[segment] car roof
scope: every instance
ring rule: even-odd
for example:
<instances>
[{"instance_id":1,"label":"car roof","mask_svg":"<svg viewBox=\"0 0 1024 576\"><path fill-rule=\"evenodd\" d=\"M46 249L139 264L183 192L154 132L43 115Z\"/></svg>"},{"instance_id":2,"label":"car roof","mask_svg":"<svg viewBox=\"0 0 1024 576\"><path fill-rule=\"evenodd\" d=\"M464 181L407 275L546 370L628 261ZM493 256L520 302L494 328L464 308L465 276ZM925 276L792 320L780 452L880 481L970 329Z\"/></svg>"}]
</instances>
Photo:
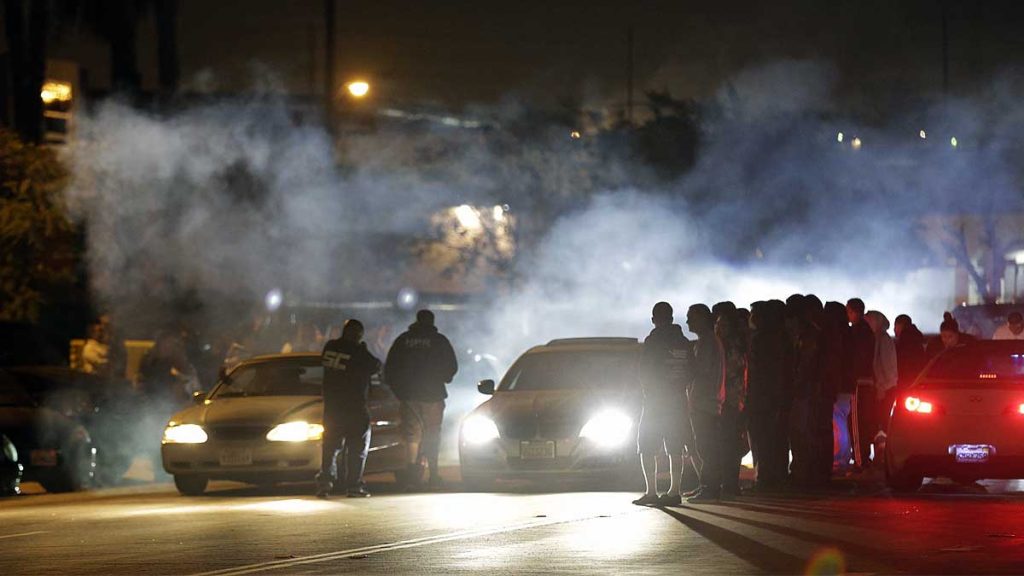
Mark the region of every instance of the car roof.
<instances>
[{"instance_id":1,"label":"car roof","mask_svg":"<svg viewBox=\"0 0 1024 576\"><path fill-rule=\"evenodd\" d=\"M300 360L304 359L311 360L316 360L322 357L320 353L301 352L299 353L280 353L260 355L245 359L239 366L252 364L265 363L283 360Z\"/></svg>"},{"instance_id":2,"label":"car roof","mask_svg":"<svg viewBox=\"0 0 1024 576\"><path fill-rule=\"evenodd\" d=\"M554 339L546 344L536 346L527 350L526 354L537 353L549 353L591 351L638 351L641 346L637 338L619 337L581 337L577 338Z\"/></svg>"}]
</instances>

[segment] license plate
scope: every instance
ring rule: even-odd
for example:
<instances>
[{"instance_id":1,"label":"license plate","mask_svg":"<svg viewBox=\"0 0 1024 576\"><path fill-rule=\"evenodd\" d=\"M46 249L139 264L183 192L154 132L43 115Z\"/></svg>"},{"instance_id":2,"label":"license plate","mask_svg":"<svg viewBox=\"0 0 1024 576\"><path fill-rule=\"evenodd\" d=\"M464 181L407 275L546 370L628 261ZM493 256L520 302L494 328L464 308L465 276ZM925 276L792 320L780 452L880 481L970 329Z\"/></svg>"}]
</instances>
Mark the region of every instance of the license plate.
<instances>
[{"instance_id":1,"label":"license plate","mask_svg":"<svg viewBox=\"0 0 1024 576\"><path fill-rule=\"evenodd\" d=\"M252 464L252 452L248 449L226 449L221 452L219 461L222 466L244 466Z\"/></svg>"},{"instance_id":2,"label":"license plate","mask_svg":"<svg viewBox=\"0 0 1024 576\"><path fill-rule=\"evenodd\" d=\"M540 442L522 442L520 448L520 454L522 459L527 460L532 460L555 459L555 442L551 441L542 441Z\"/></svg>"},{"instance_id":3,"label":"license plate","mask_svg":"<svg viewBox=\"0 0 1024 576\"><path fill-rule=\"evenodd\" d=\"M32 450L30 454L30 464L33 466L52 467L57 465L57 455L56 450L51 449L49 450Z\"/></svg>"},{"instance_id":4,"label":"license plate","mask_svg":"<svg viewBox=\"0 0 1024 576\"><path fill-rule=\"evenodd\" d=\"M991 453L991 447L987 445L954 445L954 453L956 462L961 463L984 463L988 461Z\"/></svg>"}]
</instances>

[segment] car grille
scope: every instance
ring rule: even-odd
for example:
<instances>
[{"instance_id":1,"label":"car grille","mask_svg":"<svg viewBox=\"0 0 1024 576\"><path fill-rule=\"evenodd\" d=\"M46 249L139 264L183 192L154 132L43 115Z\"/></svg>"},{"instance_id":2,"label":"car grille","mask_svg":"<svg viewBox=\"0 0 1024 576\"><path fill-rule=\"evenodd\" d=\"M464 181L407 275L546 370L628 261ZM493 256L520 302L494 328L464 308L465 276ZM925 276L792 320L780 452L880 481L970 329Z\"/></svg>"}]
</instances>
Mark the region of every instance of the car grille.
<instances>
[{"instance_id":1,"label":"car grille","mask_svg":"<svg viewBox=\"0 0 1024 576\"><path fill-rule=\"evenodd\" d=\"M212 428L207 432L212 440L223 441L237 441L262 440L269 431L269 428L265 426L224 426Z\"/></svg>"},{"instance_id":2,"label":"car grille","mask_svg":"<svg viewBox=\"0 0 1024 576\"><path fill-rule=\"evenodd\" d=\"M579 424L573 421L540 421L534 416L524 418L510 419L504 423L500 430L502 438L517 440L528 440L536 438L557 439L575 438L579 432Z\"/></svg>"}]
</instances>

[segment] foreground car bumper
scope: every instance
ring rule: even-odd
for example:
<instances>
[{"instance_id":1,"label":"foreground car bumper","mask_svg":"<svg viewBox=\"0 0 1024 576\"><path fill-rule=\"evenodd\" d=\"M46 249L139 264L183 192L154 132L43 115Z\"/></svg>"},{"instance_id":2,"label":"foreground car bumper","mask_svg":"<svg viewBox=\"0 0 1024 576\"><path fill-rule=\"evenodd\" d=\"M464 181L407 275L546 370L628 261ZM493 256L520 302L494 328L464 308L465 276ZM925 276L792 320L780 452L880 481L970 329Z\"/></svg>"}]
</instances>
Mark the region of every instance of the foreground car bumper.
<instances>
[{"instance_id":1,"label":"foreground car bumper","mask_svg":"<svg viewBox=\"0 0 1024 576\"><path fill-rule=\"evenodd\" d=\"M524 441L501 439L476 446L460 443L460 462L463 476L508 479L541 480L554 479L598 479L617 480L625 472L635 471L637 464L635 445L628 441L626 445L608 449L598 447L585 440L575 438L558 440L535 440L530 442L554 442L554 457L531 457L523 451Z\"/></svg>"},{"instance_id":2,"label":"foreground car bumper","mask_svg":"<svg viewBox=\"0 0 1024 576\"><path fill-rule=\"evenodd\" d=\"M164 470L173 475L195 474L214 479L232 479L245 480L262 477L267 474L273 474L281 477L312 478L321 467L321 442L274 442L252 443L208 442L201 444L164 444L161 451Z\"/></svg>"}]
</instances>

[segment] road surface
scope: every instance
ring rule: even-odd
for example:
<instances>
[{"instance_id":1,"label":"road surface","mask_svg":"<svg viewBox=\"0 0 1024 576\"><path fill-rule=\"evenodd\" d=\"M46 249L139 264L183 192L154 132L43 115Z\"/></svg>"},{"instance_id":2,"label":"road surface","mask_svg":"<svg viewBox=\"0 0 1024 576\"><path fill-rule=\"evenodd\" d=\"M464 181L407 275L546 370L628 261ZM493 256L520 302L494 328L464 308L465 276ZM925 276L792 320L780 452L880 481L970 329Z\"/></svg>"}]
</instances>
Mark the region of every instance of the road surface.
<instances>
[{"instance_id":1,"label":"road surface","mask_svg":"<svg viewBox=\"0 0 1024 576\"><path fill-rule=\"evenodd\" d=\"M453 482L449 491L427 494L387 494L388 485L375 485L378 494L366 500L316 500L309 484L262 490L219 482L203 497L181 497L167 484L148 484L69 495L29 495L0 501L0 574L582 574L731 574L833 572L838 568L851 573L1022 573L1024 563L1024 485L1014 482L980 484L971 488L934 484L915 497L894 498L874 483L854 483L826 495L743 497L736 502L662 509L634 507L629 503L634 494L615 492L532 492L519 488L509 493L458 493Z\"/></svg>"}]
</instances>

